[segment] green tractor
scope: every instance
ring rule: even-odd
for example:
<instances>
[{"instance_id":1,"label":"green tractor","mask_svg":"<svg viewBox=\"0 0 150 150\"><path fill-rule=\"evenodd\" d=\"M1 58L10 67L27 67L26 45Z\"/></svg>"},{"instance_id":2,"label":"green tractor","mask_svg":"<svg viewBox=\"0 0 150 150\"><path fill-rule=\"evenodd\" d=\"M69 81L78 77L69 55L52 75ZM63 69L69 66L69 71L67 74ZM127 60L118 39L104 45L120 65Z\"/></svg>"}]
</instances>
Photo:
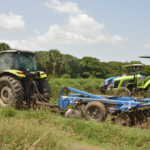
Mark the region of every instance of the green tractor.
<instances>
[{"instance_id":1,"label":"green tractor","mask_svg":"<svg viewBox=\"0 0 150 150\"><path fill-rule=\"evenodd\" d=\"M10 105L14 105L16 107L20 107L23 103L23 101L25 101L29 104L36 104L36 100L37 101L49 102L51 93L50 89L50 85L46 79L47 75L43 72L41 71L37 71L36 61L35 57L36 53L28 51L14 50L8 50L0 52L0 107L5 107Z\"/></svg>"},{"instance_id":2,"label":"green tractor","mask_svg":"<svg viewBox=\"0 0 150 150\"><path fill-rule=\"evenodd\" d=\"M150 97L150 76L146 77L145 76L141 71L141 69L143 65L141 64L130 64L132 65L127 65L123 67L130 68L128 67L134 68L134 72L131 72L130 75L125 76L127 75L121 77L114 80L114 86L113 88L115 97L116 96L123 96L130 97L132 95L141 94L147 97ZM139 69L140 67L140 71Z\"/></svg>"}]
</instances>

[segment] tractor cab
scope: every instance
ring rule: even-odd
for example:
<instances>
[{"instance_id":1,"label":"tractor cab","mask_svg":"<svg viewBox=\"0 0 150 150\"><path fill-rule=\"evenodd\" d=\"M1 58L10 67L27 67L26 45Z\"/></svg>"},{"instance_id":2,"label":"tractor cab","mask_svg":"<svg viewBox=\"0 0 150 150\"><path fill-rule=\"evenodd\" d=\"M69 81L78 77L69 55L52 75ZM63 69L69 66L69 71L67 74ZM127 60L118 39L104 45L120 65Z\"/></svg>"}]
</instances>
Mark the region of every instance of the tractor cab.
<instances>
[{"instance_id":1,"label":"tractor cab","mask_svg":"<svg viewBox=\"0 0 150 150\"><path fill-rule=\"evenodd\" d=\"M25 76L39 76L39 72L37 72L37 68L36 61L35 57L36 53L28 51L11 50L6 50L8 51L4 51L0 53L0 72L2 72L8 70L18 70L23 72ZM34 75L33 73L34 71Z\"/></svg>"},{"instance_id":2,"label":"tractor cab","mask_svg":"<svg viewBox=\"0 0 150 150\"><path fill-rule=\"evenodd\" d=\"M0 53L0 70L1 72L5 70L12 69L20 70L23 71L25 70L36 71L37 69L36 63L35 54L34 52L23 51L11 50L7 50L9 51L4 51Z\"/></svg>"},{"instance_id":3,"label":"tractor cab","mask_svg":"<svg viewBox=\"0 0 150 150\"><path fill-rule=\"evenodd\" d=\"M37 69L35 55L34 55L30 53L18 53L14 54L14 61L13 68L23 71L25 70L36 71L37 71Z\"/></svg>"},{"instance_id":4,"label":"tractor cab","mask_svg":"<svg viewBox=\"0 0 150 150\"><path fill-rule=\"evenodd\" d=\"M122 96L130 96L132 92L133 93L135 94L135 91L140 90L144 90L142 89L146 90L148 88L146 84L145 83L145 82L147 79L144 74L143 74L141 70L143 66L142 64L130 64L132 65L127 65L123 66L123 67L128 69L129 71L128 76L123 76L114 80L114 86L113 90L115 91L115 96L119 96L119 94L123 92L126 94L124 95Z\"/></svg>"},{"instance_id":5,"label":"tractor cab","mask_svg":"<svg viewBox=\"0 0 150 150\"><path fill-rule=\"evenodd\" d=\"M143 65L141 64L129 64L131 65L127 65L123 66L123 68L127 68L127 74L130 75L139 74L143 75L142 70Z\"/></svg>"},{"instance_id":6,"label":"tractor cab","mask_svg":"<svg viewBox=\"0 0 150 150\"><path fill-rule=\"evenodd\" d=\"M137 80L138 78L137 82L139 82L136 84L141 85L142 81L144 80L145 76L142 72L142 69L143 65L141 64L130 64L132 65L127 65L123 66L123 68L127 68L128 72L128 75L137 75Z\"/></svg>"}]
</instances>

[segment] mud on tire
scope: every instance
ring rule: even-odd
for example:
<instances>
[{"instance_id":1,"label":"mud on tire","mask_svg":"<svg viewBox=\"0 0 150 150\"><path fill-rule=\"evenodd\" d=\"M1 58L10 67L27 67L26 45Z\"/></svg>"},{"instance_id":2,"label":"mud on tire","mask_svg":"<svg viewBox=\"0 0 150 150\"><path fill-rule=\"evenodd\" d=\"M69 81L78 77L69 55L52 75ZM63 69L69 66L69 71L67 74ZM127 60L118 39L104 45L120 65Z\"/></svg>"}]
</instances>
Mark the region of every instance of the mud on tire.
<instances>
[{"instance_id":1,"label":"mud on tire","mask_svg":"<svg viewBox=\"0 0 150 150\"><path fill-rule=\"evenodd\" d=\"M13 77L9 76L3 76L2 78L1 76L0 83L0 107L5 107L10 106L10 105L15 107L18 108L22 105L23 98L23 94L24 94L22 85L20 81Z\"/></svg>"},{"instance_id":2,"label":"mud on tire","mask_svg":"<svg viewBox=\"0 0 150 150\"><path fill-rule=\"evenodd\" d=\"M130 90L124 87L121 87L117 89L116 90L114 93L114 94L116 97L119 96L130 97L131 95L131 94Z\"/></svg>"},{"instance_id":3,"label":"mud on tire","mask_svg":"<svg viewBox=\"0 0 150 150\"><path fill-rule=\"evenodd\" d=\"M96 121L97 122L104 121L106 119L107 113L105 106L101 103L99 102L91 102L86 105L84 115L87 120Z\"/></svg>"}]
</instances>

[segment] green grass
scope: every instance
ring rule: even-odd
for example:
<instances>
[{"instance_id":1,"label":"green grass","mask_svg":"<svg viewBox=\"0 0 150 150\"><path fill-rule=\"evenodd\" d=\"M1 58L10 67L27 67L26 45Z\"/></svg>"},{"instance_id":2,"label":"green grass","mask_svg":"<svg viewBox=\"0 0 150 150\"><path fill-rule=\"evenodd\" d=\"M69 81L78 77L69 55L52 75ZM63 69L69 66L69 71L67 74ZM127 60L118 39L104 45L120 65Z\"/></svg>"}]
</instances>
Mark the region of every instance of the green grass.
<instances>
[{"instance_id":1,"label":"green grass","mask_svg":"<svg viewBox=\"0 0 150 150\"><path fill-rule=\"evenodd\" d=\"M0 149L17 150L44 150L42 149L49 150L64 150L89 149L100 149L111 150L109 149L119 150L150 149L150 129L142 129L138 128L126 127L116 125L112 125L108 120L100 123L87 121L84 118L80 120L74 119L69 119L65 118L58 113L54 113L50 112L48 108L41 108L25 110L16 110L11 107L6 108L0 108ZM81 90L95 94L99 94L99 88L100 84L102 84L104 80L100 79L52 79L48 81L51 85L52 93L52 103L54 103L54 97L56 97L60 90L60 85L69 86Z\"/></svg>"},{"instance_id":2,"label":"green grass","mask_svg":"<svg viewBox=\"0 0 150 150\"><path fill-rule=\"evenodd\" d=\"M107 122L98 123L94 122L87 121L84 119L79 120L73 119L68 119L63 117L58 114L52 113L43 109L27 110L15 110L14 108L8 107L10 108L0 109L0 149L6 149L13 150L20 149L20 150L24 149L28 150L29 149L56 149L60 150L67 149L76 149L76 147L82 147L86 148L90 147L91 149L96 146L102 149L121 149L125 150L136 149L150 149L150 130L146 129L132 128L115 125L113 125Z\"/></svg>"},{"instance_id":3,"label":"green grass","mask_svg":"<svg viewBox=\"0 0 150 150\"><path fill-rule=\"evenodd\" d=\"M51 94L52 98L51 99L53 103L53 99L57 97L58 93L62 90L60 88L61 84L63 86L67 86L77 89L87 92L93 93L95 94L99 94L99 87L104 81L104 79L80 79L82 78L78 79L69 79L57 78L53 78L49 80L49 81L51 88L52 93Z\"/></svg>"}]
</instances>

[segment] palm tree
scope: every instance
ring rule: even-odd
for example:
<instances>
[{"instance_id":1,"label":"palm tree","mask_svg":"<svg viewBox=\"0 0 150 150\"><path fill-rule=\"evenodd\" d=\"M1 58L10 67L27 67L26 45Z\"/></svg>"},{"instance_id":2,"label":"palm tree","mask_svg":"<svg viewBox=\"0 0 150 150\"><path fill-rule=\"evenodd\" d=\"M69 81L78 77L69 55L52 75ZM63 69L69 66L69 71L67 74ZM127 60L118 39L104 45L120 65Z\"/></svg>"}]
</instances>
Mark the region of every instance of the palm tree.
<instances>
[{"instance_id":1,"label":"palm tree","mask_svg":"<svg viewBox=\"0 0 150 150\"><path fill-rule=\"evenodd\" d=\"M51 59L52 67L52 75L58 74L59 76L61 71L62 65L62 55L58 50L54 49L55 50L50 50Z\"/></svg>"},{"instance_id":2,"label":"palm tree","mask_svg":"<svg viewBox=\"0 0 150 150\"><path fill-rule=\"evenodd\" d=\"M62 60L63 56L62 55L58 50L54 49L50 50L47 52L42 56L41 57L41 65L46 69L46 73L48 74L50 73L52 75L60 75L60 73L62 69L63 65L62 64L63 61Z\"/></svg>"}]
</instances>

